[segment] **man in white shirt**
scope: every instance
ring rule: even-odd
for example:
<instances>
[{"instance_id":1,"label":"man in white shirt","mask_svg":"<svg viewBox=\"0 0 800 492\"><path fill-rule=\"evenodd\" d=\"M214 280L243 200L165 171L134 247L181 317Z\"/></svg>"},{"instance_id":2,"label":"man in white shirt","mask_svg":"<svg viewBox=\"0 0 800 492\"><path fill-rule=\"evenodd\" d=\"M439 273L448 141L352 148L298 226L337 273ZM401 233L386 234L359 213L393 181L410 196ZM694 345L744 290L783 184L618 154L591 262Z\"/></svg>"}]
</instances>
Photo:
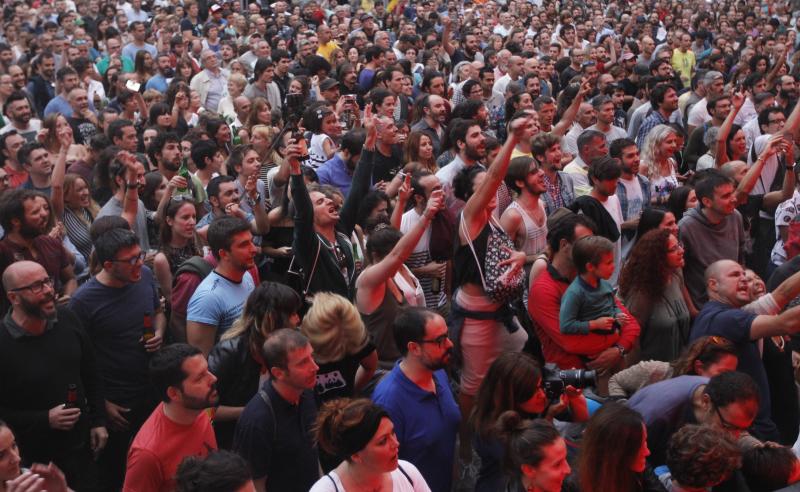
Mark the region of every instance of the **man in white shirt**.
<instances>
[{"instance_id":1,"label":"man in white shirt","mask_svg":"<svg viewBox=\"0 0 800 492\"><path fill-rule=\"evenodd\" d=\"M703 80L704 86L706 89L706 96L695 104L690 110L687 122L687 132L690 134L696 128L711 120L711 116L707 110L707 103L708 99L722 95L724 88L724 79L723 74L717 71L708 71Z\"/></svg>"},{"instance_id":2,"label":"man in white shirt","mask_svg":"<svg viewBox=\"0 0 800 492\"><path fill-rule=\"evenodd\" d=\"M507 66L507 73L503 76L496 80L493 88L494 92L498 92L504 94L509 83L518 81L523 73L524 65L524 61L521 56L513 55L509 59Z\"/></svg>"},{"instance_id":3,"label":"man in white shirt","mask_svg":"<svg viewBox=\"0 0 800 492\"><path fill-rule=\"evenodd\" d=\"M578 154L572 162L565 166L564 171L572 176L576 196L581 196L589 194L592 188L588 175L588 163L597 158L607 156L608 150L604 133L594 130L585 130L577 139Z\"/></svg>"}]
</instances>

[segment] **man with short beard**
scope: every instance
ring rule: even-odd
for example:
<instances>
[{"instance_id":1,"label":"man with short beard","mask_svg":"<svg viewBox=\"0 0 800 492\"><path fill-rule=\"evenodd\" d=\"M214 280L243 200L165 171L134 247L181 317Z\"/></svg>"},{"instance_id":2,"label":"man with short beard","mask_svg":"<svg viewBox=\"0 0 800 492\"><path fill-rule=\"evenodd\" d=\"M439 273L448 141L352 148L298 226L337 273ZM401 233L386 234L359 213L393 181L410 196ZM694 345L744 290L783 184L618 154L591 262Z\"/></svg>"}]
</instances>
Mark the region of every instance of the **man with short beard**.
<instances>
[{"instance_id":1,"label":"man with short beard","mask_svg":"<svg viewBox=\"0 0 800 492\"><path fill-rule=\"evenodd\" d=\"M441 141L444 137L445 130L444 126L447 119L447 108L445 100L442 97L434 95L425 95L421 104L423 114L421 119L411 127L411 131L419 131L430 137L434 148L433 152L434 156L439 155L441 148Z\"/></svg>"},{"instance_id":2,"label":"man with short beard","mask_svg":"<svg viewBox=\"0 0 800 492\"><path fill-rule=\"evenodd\" d=\"M9 121L7 125L0 129L0 134L4 134L11 130L16 130L17 133L25 138L26 142L33 142L37 134L41 128L41 120L32 117L32 113L30 103L26 94L21 91L15 91L6 100L3 106L3 112Z\"/></svg>"},{"instance_id":3,"label":"man with short beard","mask_svg":"<svg viewBox=\"0 0 800 492\"><path fill-rule=\"evenodd\" d=\"M25 90L26 85L27 81L25 72L19 65L15 64L9 67L8 73L11 77L14 90L21 91Z\"/></svg>"},{"instance_id":4,"label":"man with short beard","mask_svg":"<svg viewBox=\"0 0 800 492\"><path fill-rule=\"evenodd\" d=\"M379 383L372 396L372 400L386 410L391 418L400 447L400 458L413 463L423 475L432 492L442 492L451 490L455 452L456 437L461 419L460 411L452 395L445 370L451 359L453 343L448 337L448 329L444 319L434 311L419 307L411 307L401 311L393 323L394 336L398 349L403 357ZM426 436L424 440L412 436Z\"/></svg>"},{"instance_id":5,"label":"man with short beard","mask_svg":"<svg viewBox=\"0 0 800 492\"><path fill-rule=\"evenodd\" d=\"M158 73L147 81L145 88L148 90L153 89L159 92L163 93L167 92L168 85L174 76L175 75L174 70L171 65L171 59L169 53L162 53L158 55L156 61Z\"/></svg>"},{"instance_id":6,"label":"man with short beard","mask_svg":"<svg viewBox=\"0 0 800 492\"><path fill-rule=\"evenodd\" d=\"M625 258L632 245L641 213L650 204L650 192L649 179L639 174L640 161L638 148L633 140L622 138L612 142L609 147L610 156L620 161L622 173L618 181L616 195L619 201L622 212L623 222L620 226L622 234L622 254Z\"/></svg>"},{"instance_id":7,"label":"man with short beard","mask_svg":"<svg viewBox=\"0 0 800 492\"><path fill-rule=\"evenodd\" d=\"M470 168L478 164L486 157L485 138L478 122L471 120L456 120L448 130L450 139L454 144L457 156L447 165L436 173L446 194L449 209L455 199L452 192L452 185L455 177L463 168Z\"/></svg>"},{"instance_id":8,"label":"man with short beard","mask_svg":"<svg viewBox=\"0 0 800 492\"><path fill-rule=\"evenodd\" d=\"M209 370L207 361L199 350L186 344L175 344L166 347L154 355L149 364L149 373L155 389L162 400L143 425L132 442L128 458L124 490L157 490L170 489L175 486L175 474L180 464L186 456L205 456L218 447L209 414L203 410L216 406L219 400L216 384L217 379Z\"/></svg>"},{"instance_id":9,"label":"man with short beard","mask_svg":"<svg viewBox=\"0 0 800 492\"><path fill-rule=\"evenodd\" d=\"M92 137L96 135L99 131L97 124L97 116L90 110L88 95L86 90L76 86L68 95L68 100L73 112L72 116L68 117L67 120L72 129L73 136L75 144L82 145L88 144Z\"/></svg>"},{"instance_id":10,"label":"man with short beard","mask_svg":"<svg viewBox=\"0 0 800 492\"><path fill-rule=\"evenodd\" d=\"M3 274L3 286L12 308L0 324L0 373L14 376L4 378L4 390L0 396L0 417L14 428L20 449L29 462L54 463L64 472L71 487L79 491L91 488L87 476L92 460L92 452L99 453L105 446L108 436L105 426L105 417L92 344L76 316L65 307L57 306L53 280L40 264L32 261L19 261L10 265ZM68 391L74 387L76 401L69 401Z\"/></svg>"},{"instance_id":11,"label":"man with short beard","mask_svg":"<svg viewBox=\"0 0 800 492\"><path fill-rule=\"evenodd\" d=\"M33 60L32 67L34 73L26 87L27 93L31 95L35 105L35 110L38 115L42 116L45 108L49 101L55 97L54 75L55 73L55 59L53 54L45 51Z\"/></svg>"},{"instance_id":12,"label":"man with short beard","mask_svg":"<svg viewBox=\"0 0 800 492\"><path fill-rule=\"evenodd\" d=\"M147 369L148 359L161 348L166 321L161 305L154 273L143 264L146 253L139 245L139 238L130 230L117 228L101 233L93 243L97 262L102 269L76 291L68 305L86 329L93 343L98 363L98 372L102 380L105 402L105 413L108 419L109 439L105 452L98 458L101 490L119 490L122 485L129 443L157 404L157 396L153 394Z\"/></svg>"},{"instance_id":13,"label":"man with short beard","mask_svg":"<svg viewBox=\"0 0 800 492\"><path fill-rule=\"evenodd\" d=\"M151 162L156 165L159 173L170 182L175 177L180 168L182 161L182 154L180 146L180 140L174 133L169 132L165 133L159 133L153 140L147 150ZM191 178L190 182L182 182L185 191L181 193L176 191L172 192L172 196L185 195L193 198L196 204L200 205L206 201L207 197L206 193L201 181L191 174Z\"/></svg>"},{"instance_id":14,"label":"man with short beard","mask_svg":"<svg viewBox=\"0 0 800 492\"><path fill-rule=\"evenodd\" d=\"M480 47L478 36L472 32L468 32L464 35L463 40L462 48L458 49L451 41L452 19L448 16L440 18L443 26L442 37L442 46L451 59L451 63L454 67L463 61L483 61L483 54L479 51Z\"/></svg>"},{"instance_id":15,"label":"man with short beard","mask_svg":"<svg viewBox=\"0 0 800 492\"><path fill-rule=\"evenodd\" d=\"M788 118L798 101L798 91L796 79L791 75L784 75L779 78L778 93L777 103L783 110L786 117Z\"/></svg>"},{"instance_id":16,"label":"man with short beard","mask_svg":"<svg viewBox=\"0 0 800 492\"><path fill-rule=\"evenodd\" d=\"M320 184L326 184L334 186L340 190L345 197L348 195L351 185L354 171L361 155L361 151L365 143L366 135L363 130L357 129L349 132L344 135L338 152L335 153L334 157L324 163L316 170Z\"/></svg>"}]
</instances>

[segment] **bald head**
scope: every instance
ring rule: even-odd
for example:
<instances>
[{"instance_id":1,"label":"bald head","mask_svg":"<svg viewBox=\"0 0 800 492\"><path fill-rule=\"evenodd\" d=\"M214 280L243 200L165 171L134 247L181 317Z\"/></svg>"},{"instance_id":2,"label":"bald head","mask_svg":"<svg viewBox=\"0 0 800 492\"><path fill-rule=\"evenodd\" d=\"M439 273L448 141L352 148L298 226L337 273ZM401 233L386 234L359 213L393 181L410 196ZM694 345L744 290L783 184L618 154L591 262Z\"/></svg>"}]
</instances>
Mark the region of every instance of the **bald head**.
<instances>
[{"instance_id":1,"label":"bald head","mask_svg":"<svg viewBox=\"0 0 800 492\"><path fill-rule=\"evenodd\" d=\"M709 281L713 279L719 281L725 273L731 269L742 268L739 264L731 260L720 260L713 263L706 268L704 275L704 280L707 286Z\"/></svg>"},{"instance_id":2,"label":"bald head","mask_svg":"<svg viewBox=\"0 0 800 492\"><path fill-rule=\"evenodd\" d=\"M739 160L730 161L721 166L720 170L722 174L738 183L742 180L747 171L748 168L746 163Z\"/></svg>"},{"instance_id":3,"label":"bald head","mask_svg":"<svg viewBox=\"0 0 800 492\"><path fill-rule=\"evenodd\" d=\"M7 267L2 276L2 283L5 291L8 292L21 287L28 285L32 282L47 276L45 269L38 263L30 261L19 261L13 263Z\"/></svg>"}]
</instances>

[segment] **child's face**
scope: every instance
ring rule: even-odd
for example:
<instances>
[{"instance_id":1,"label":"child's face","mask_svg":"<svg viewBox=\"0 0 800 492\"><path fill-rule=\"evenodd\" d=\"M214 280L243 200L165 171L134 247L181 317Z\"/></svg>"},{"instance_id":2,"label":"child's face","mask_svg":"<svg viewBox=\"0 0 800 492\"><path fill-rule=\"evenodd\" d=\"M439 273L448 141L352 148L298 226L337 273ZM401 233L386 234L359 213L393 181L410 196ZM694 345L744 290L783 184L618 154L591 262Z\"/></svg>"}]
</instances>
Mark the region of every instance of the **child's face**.
<instances>
[{"instance_id":1,"label":"child's face","mask_svg":"<svg viewBox=\"0 0 800 492\"><path fill-rule=\"evenodd\" d=\"M615 268L614 255L612 251L607 253L603 254L599 263L595 265L591 263L587 264L587 271L595 275L599 278L607 280L613 275Z\"/></svg>"}]
</instances>

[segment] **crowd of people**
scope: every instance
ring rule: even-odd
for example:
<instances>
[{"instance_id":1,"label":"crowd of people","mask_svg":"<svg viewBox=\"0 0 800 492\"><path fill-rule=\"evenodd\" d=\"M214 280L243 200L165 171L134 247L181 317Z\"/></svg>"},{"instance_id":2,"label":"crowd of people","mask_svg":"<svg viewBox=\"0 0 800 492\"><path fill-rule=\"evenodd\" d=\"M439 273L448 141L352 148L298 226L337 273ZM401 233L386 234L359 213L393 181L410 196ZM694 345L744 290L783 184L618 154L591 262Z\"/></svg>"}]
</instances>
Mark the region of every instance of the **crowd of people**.
<instances>
[{"instance_id":1,"label":"crowd of people","mask_svg":"<svg viewBox=\"0 0 800 492\"><path fill-rule=\"evenodd\" d=\"M204 0L8 0L1 11L0 57L0 492L118 491L258 492L659 492L800 490L800 167L800 40L800 5L797 0L660 0L652 2L507 0L214 1Z\"/></svg>"}]
</instances>

